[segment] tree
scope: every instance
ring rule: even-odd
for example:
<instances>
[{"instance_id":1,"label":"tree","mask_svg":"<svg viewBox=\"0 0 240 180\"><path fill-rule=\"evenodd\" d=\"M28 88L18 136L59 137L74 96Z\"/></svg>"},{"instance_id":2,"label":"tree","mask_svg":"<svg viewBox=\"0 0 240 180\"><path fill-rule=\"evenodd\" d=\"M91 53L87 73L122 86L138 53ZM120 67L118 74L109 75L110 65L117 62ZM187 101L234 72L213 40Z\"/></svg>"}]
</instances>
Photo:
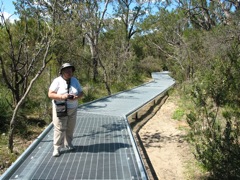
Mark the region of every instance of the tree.
<instances>
[{"instance_id":1,"label":"tree","mask_svg":"<svg viewBox=\"0 0 240 180\"><path fill-rule=\"evenodd\" d=\"M86 39L85 45L89 45L91 54L91 58L93 71L93 81L97 81L99 57L98 51L99 41L100 32L102 31L104 22L104 18L106 13L109 2L109 0L101 1L94 0L94 1L87 0L82 2L80 1L75 3L74 5L73 12L75 16L74 21L75 19L75 24L80 27L85 39ZM101 8L101 4L103 4L103 8Z\"/></svg>"},{"instance_id":2,"label":"tree","mask_svg":"<svg viewBox=\"0 0 240 180\"><path fill-rule=\"evenodd\" d=\"M196 0L184 1L180 0L178 9L179 8L183 9L186 13L189 18L190 21L192 26L196 28L207 30L209 30L219 24L226 24L224 25L231 23L232 19L232 11L238 11L240 6L239 2L235 0L233 1L226 1L214 0L210 1L204 0Z\"/></svg>"},{"instance_id":3,"label":"tree","mask_svg":"<svg viewBox=\"0 0 240 180\"><path fill-rule=\"evenodd\" d=\"M142 39L144 48L142 53L144 58L148 59L148 56L153 56L156 60L160 64L162 69L169 70L181 80L185 80L190 78L193 76L194 68L194 60L196 56L195 52L197 44L196 43L194 47L191 41L193 33L189 27L188 19L184 15L183 11L179 9L169 11L166 9L162 9L154 15L148 16L139 26L140 30L141 28L142 35L137 36L138 39ZM198 36L195 36L194 40L196 40Z\"/></svg>"},{"instance_id":4,"label":"tree","mask_svg":"<svg viewBox=\"0 0 240 180\"><path fill-rule=\"evenodd\" d=\"M126 51L129 51L130 41L132 37L133 37L135 33L139 32L136 25L137 22L140 21L140 18L147 14L146 13L149 7L145 7L144 4L137 1L131 0L118 0L118 2L115 15L117 18L120 17L120 19L123 24L125 33L124 33L126 44Z\"/></svg>"},{"instance_id":5,"label":"tree","mask_svg":"<svg viewBox=\"0 0 240 180\"><path fill-rule=\"evenodd\" d=\"M1 42L1 47L0 61L3 79L8 88L11 90L13 99L12 105L13 111L12 117L10 122L9 139L9 144L8 146L11 152L13 152L13 143L14 131L16 127L17 115L19 110L23 104L34 83L43 72L47 64L51 59L50 48L54 42L52 29L49 27L47 22L42 20L38 15L36 19L30 17L25 14L20 14L20 20L12 24L4 19L3 13L1 17L3 24L1 31L2 35ZM21 11L25 13L27 11Z\"/></svg>"},{"instance_id":6,"label":"tree","mask_svg":"<svg viewBox=\"0 0 240 180\"><path fill-rule=\"evenodd\" d=\"M70 36L62 31L67 28L71 29L67 25L73 26L73 33L75 38L68 42L67 44L75 44L71 42L82 41L82 50L86 47L89 48L91 55L90 63L88 63L92 69L92 79L95 83L97 81L98 73L98 68L101 67L104 73L104 78L103 80L105 84L108 94L111 94L110 89L107 83L107 77L104 68L103 64L100 62L98 49L99 45L99 40L100 34L103 29L104 21L105 16L109 2L109 0L105 0L101 1L95 0L93 1L88 0L84 1L66 1L62 2L58 1L50 1L47 3L40 3L40 7L45 7L45 13L50 15L50 17L54 19L54 26L59 33L59 37L61 37L60 44L61 47L61 39L64 44L63 48L67 49L71 46L66 46L66 41L69 41L65 38ZM69 53L73 54L74 50ZM66 50L67 54L70 52Z\"/></svg>"}]
</instances>

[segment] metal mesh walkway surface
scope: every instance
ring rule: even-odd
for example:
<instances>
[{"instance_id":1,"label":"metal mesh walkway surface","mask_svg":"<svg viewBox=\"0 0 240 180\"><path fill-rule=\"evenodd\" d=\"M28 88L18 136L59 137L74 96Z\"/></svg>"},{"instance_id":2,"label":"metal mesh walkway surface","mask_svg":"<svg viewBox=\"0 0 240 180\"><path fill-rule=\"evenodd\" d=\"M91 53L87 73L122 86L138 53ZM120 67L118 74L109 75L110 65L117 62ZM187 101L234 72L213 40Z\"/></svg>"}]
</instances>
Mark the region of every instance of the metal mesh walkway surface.
<instances>
[{"instance_id":1,"label":"metal mesh walkway surface","mask_svg":"<svg viewBox=\"0 0 240 180\"><path fill-rule=\"evenodd\" d=\"M60 157L52 157L53 147L53 128L51 124L0 178L1 179L21 179L62 180L68 180L72 179L79 180L89 179L102 180L143 180L148 178L137 147L127 120L127 116L132 113L151 100L160 94L166 91L174 85L174 80L166 73L152 73L154 81L145 84L136 88L107 97L85 104L79 107L77 117L77 123L75 128L73 144L77 151L71 152L63 149Z\"/></svg>"}]
</instances>

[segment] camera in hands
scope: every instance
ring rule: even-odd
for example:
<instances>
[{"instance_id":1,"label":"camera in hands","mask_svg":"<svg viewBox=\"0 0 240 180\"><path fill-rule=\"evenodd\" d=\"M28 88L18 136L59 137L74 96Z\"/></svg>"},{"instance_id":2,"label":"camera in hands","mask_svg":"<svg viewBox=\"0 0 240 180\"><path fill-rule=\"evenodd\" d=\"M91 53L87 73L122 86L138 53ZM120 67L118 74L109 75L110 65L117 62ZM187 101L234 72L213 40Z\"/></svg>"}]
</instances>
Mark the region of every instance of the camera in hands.
<instances>
[{"instance_id":1,"label":"camera in hands","mask_svg":"<svg viewBox=\"0 0 240 180\"><path fill-rule=\"evenodd\" d=\"M72 95L68 95L68 99L73 99L75 97Z\"/></svg>"}]
</instances>

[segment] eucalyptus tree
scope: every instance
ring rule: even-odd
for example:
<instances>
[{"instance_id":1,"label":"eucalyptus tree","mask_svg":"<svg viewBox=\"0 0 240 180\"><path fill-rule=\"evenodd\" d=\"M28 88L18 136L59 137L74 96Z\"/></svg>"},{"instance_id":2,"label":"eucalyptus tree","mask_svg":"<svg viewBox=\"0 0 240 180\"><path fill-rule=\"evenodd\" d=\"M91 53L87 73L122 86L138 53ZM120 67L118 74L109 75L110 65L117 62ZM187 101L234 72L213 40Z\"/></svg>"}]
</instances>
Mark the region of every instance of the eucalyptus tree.
<instances>
[{"instance_id":1,"label":"eucalyptus tree","mask_svg":"<svg viewBox=\"0 0 240 180\"><path fill-rule=\"evenodd\" d=\"M190 21L192 26L196 28L204 29L205 30L209 30L219 24L226 24L224 25L231 23L232 19L232 17L235 11L239 11L240 5L239 1L237 0L232 0L234 1L228 0L224 1L216 0L210 0L212 1L204 0L190 0L188 1L182 0L178 1L177 2L179 3L178 8L180 8L184 10L189 18Z\"/></svg>"},{"instance_id":2,"label":"eucalyptus tree","mask_svg":"<svg viewBox=\"0 0 240 180\"><path fill-rule=\"evenodd\" d=\"M86 45L89 45L90 48L93 73L93 81L97 81L99 62L104 71L104 81L109 94L110 93L111 93L107 83L107 78L105 68L101 62L100 63L98 47L99 49L99 39L101 31L103 31L104 21L105 16L107 11L107 8L109 4L109 0L100 1L98 0L87 0L85 1L80 1L75 4L74 8L75 16L76 16L75 23L79 26L80 26L86 40Z\"/></svg>"},{"instance_id":3,"label":"eucalyptus tree","mask_svg":"<svg viewBox=\"0 0 240 180\"><path fill-rule=\"evenodd\" d=\"M90 63L92 70L92 77L93 81L97 81L97 79L99 64L98 49L100 32L102 31L104 23L104 19L107 9L110 0L65 0L66 1L52 0L47 1L45 0L35 0L35 1L39 7L42 7L42 13L46 14L52 20L54 28L59 32L60 39L59 44L68 44L73 42L71 41L77 41L82 40L82 49L88 46L91 54L91 63ZM72 31L75 36L75 40L68 41L67 36L68 38L70 33L67 34L61 30L66 30L66 26L70 26L68 28L72 30ZM66 49L65 53L72 54L74 50L70 52L68 50L66 45L60 47ZM60 56L62 56L61 52L58 52Z\"/></svg>"},{"instance_id":4,"label":"eucalyptus tree","mask_svg":"<svg viewBox=\"0 0 240 180\"><path fill-rule=\"evenodd\" d=\"M142 3L139 1L134 1L114 0L109 3L108 13L111 12L110 16L106 16L104 21L104 25L100 40L101 45L99 49L101 62L106 68L106 73L110 84L111 82L120 83L127 82L129 77L134 77L134 70L136 59L134 53L130 47L130 42L133 38L133 37L137 32L140 33L137 28L137 23L141 21L141 18L145 17L148 6L145 4L149 3ZM119 83L118 86L122 87ZM122 73L115 73L120 72Z\"/></svg>"},{"instance_id":5,"label":"eucalyptus tree","mask_svg":"<svg viewBox=\"0 0 240 180\"><path fill-rule=\"evenodd\" d=\"M13 114L10 123L9 138L9 142L8 146L11 152L13 150L13 143L14 131L16 127L16 124L18 112L26 99L31 89L36 81L44 70L47 64L51 59L51 52L50 48L54 42L53 33L51 28L48 23L41 18L40 14L37 14L37 12L31 13L26 9L28 6L22 2L18 7L19 17L21 19L12 24L8 21L6 21L2 13L1 14L2 25L1 27L0 50L1 48L0 60L1 70L4 82L11 92L13 101L12 102Z\"/></svg>"},{"instance_id":6,"label":"eucalyptus tree","mask_svg":"<svg viewBox=\"0 0 240 180\"><path fill-rule=\"evenodd\" d=\"M195 53L192 48L193 48L192 44L188 41L188 37L190 33L188 19L184 15L183 11L178 9L170 11L166 9L160 9L155 15L151 15L146 18L139 26L141 30L143 35L140 36L144 42L142 47L143 61L150 59L146 56L152 56L155 61L158 61L160 70L169 70L178 77L178 80L185 80L192 77L193 72L195 67L193 62L197 52Z\"/></svg>"},{"instance_id":7,"label":"eucalyptus tree","mask_svg":"<svg viewBox=\"0 0 240 180\"><path fill-rule=\"evenodd\" d=\"M51 27L55 33L55 35L56 45L52 51L53 51L56 57L58 64L62 64L64 59L69 59L68 57L71 52L69 52L69 44L74 40L69 38L68 34L69 35L73 34L75 30L75 28L72 32L72 27L74 27L74 24L70 22L74 21L73 20L73 12L74 2L76 1L64 0L30 0L18 0L16 4L17 9L20 11L21 6L25 6L26 8L25 12L23 13L34 14L38 14L46 22L48 22L49 27ZM68 31L66 30L68 25Z\"/></svg>"},{"instance_id":8,"label":"eucalyptus tree","mask_svg":"<svg viewBox=\"0 0 240 180\"><path fill-rule=\"evenodd\" d=\"M126 42L126 50L129 51L129 44L131 39L134 35L135 33L140 32L136 25L138 23L137 22L141 21L141 18L143 18L149 10L150 8L149 4L147 5L143 2L145 1L129 0L117 0L117 4L115 1L115 14L116 18L121 19L119 20L123 23L124 31L125 31L123 35L124 38Z\"/></svg>"},{"instance_id":9,"label":"eucalyptus tree","mask_svg":"<svg viewBox=\"0 0 240 180\"><path fill-rule=\"evenodd\" d=\"M99 41L101 45L98 49L99 50L99 54L100 62L105 66L106 72L108 79L109 85L110 85L114 88L113 84L118 84L115 90L122 90L124 84L127 85L127 79L133 78L134 77L133 73L134 69L134 53L130 51L126 52L126 41L124 37L125 29L123 28L123 24L117 19L112 18L105 20L104 32L101 35Z\"/></svg>"}]
</instances>

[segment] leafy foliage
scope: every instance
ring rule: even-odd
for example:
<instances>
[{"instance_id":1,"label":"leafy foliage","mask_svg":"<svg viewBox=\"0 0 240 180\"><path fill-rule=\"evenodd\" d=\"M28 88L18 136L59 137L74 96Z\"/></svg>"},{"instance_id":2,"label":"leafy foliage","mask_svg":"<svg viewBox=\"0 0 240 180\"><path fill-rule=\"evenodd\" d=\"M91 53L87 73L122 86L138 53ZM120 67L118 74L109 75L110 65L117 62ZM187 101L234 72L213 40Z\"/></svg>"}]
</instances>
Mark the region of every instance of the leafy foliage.
<instances>
[{"instance_id":1,"label":"leafy foliage","mask_svg":"<svg viewBox=\"0 0 240 180\"><path fill-rule=\"evenodd\" d=\"M205 33L203 46L215 40L214 47L205 50L205 57L208 57L202 67L198 71L192 86L191 96L195 105L195 109L188 114L188 123L191 128L190 135L192 142L196 148L196 157L211 174L214 178L229 179L238 179L240 176L240 162L239 158L240 152L240 143L239 139L240 133L239 129L240 117L240 96L239 92L240 84L239 69L240 59L239 54L240 50L239 45L239 40L236 38L229 38L234 36L235 29L227 29L222 27L210 33L206 34Z\"/></svg>"},{"instance_id":2,"label":"leafy foliage","mask_svg":"<svg viewBox=\"0 0 240 180\"><path fill-rule=\"evenodd\" d=\"M0 133L2 132L6 132L8 131L8 127L10 120L11 116L11 112L12 112L9 106L9 105L4 97L1 96L0 99Z\"/></svg>"}]
</instances>

